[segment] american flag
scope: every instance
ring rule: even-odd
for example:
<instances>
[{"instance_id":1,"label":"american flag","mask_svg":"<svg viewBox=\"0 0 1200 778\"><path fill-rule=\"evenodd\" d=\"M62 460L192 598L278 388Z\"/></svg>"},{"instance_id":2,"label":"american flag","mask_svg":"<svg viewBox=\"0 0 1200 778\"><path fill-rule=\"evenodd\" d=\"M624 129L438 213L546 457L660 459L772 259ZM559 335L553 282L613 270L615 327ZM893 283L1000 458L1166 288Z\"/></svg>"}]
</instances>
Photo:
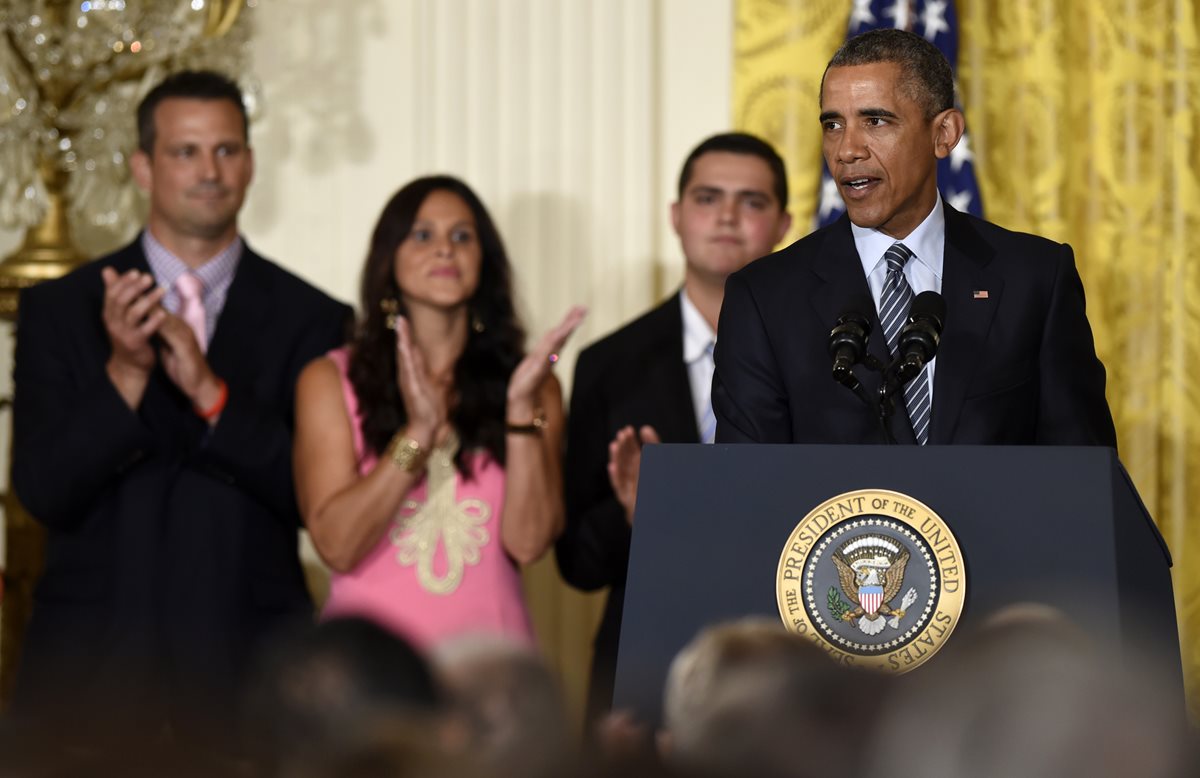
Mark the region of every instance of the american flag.
<instances>
[{"instance_id":1,"label":"american flag","mask_svg":"<svg viewBox=\"0 0 1200 778\"><path fill-rule=\"evenodd\" d=\"M957 73L958 33L957 18L953 0L854 0L848 26L848 38L873 29L893 27L921 34L939 48ZM965 132L960 141L948 158L939 161L938 172L939 188L946 202L958 210L981 216L983 212L980 192L975 175L969 132ZM823 169L817 217L818 226L825 226L837 220L845 210L835 182L828 170Z\"/></svg>"}]
</instances>

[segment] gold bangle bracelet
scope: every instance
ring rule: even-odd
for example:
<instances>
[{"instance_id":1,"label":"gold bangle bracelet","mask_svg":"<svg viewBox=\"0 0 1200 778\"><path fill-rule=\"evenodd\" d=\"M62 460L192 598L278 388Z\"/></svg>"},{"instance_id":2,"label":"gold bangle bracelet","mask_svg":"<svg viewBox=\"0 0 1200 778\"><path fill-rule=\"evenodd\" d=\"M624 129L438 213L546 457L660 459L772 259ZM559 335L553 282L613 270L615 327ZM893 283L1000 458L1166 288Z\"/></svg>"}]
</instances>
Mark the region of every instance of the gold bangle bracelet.
<instances>
[{"instance_id":1,"label":"gold bangle bracelet","mask_svg":"<svg viewBox=\"0 0 1200 778\"><path fill-rule=\"evenodd\" d=\"M393 438L388 451L388 456L394 465L407 472L415 472L423 468L429 456L429 451L423 449L418 441L406 434L406 430L400 430Z\"/></svg>"}]
</instances>

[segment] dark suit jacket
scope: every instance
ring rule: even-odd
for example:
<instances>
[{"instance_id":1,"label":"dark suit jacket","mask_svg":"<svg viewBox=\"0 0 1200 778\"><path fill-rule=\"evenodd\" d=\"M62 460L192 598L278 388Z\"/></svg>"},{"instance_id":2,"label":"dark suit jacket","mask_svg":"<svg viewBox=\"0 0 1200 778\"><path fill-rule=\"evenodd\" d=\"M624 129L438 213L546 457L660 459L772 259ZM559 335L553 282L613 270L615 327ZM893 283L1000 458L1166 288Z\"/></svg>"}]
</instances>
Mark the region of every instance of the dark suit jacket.
<instances>
[{"instance_id":1,"label":"dark suit jacket","mask_svg":"<svg viewBox=\"0 0 1200 778\"><path fill-rule=\"evenodd\" d=\"M149 270L139 240L66 276L22 292L15 359L14 486L23 504L48 530L45 571L39 583L18 679L17 710L36 716L53 713L60 703L108 702L108 710L179 708L174 719L215 706L228 706L256 641L283 617L312 615L297 551L298 514L290 469L294 387L299 371L310 360L344 341L352 310L247 249L242 256L207 353L211 367L228 385L228 403L211 432L159 366L153 373L136 414L124 403L104 370L112 349L102 321L102 267Z\"/></svg>"},{"instance_id":2,"label":"dark suit jacket","mask_svg":"<svg viewBox=\"0 0 1200 778\"><path fill-rule=\"evenodd\" d=\"M699 443L699 439L683 352L683 321L678 292L658 307L582 351L577 362L571 396L564 475L567 521L565 530L556 547L557 564L566 582L587 591L610 587L603 617L596 636L588 708L591 718L610 708L626 582L631 531L607 476L608 446L623 425L652 425L666 443Z\"/></svg>"},{"instance_id":3,"label":"dark suit jacket","mask_svg":"<svg viewBox=\"0 0 1200 778\"><path fill-rule=\"evenodd\" d=\"M942 295L946 305L945 325L937 357L929 443L934 444L1007 444L1116 445L1114 426L1105 398L1105 370L1096 356L1081 284L1070 247L1031 235L1011 232L947 206ZM720 321L712 395L718 423L717 442L812 443L882 443L876 418L851 392L831 379L828 334L843 308L855 295L870 295L847 218L843 219L736 273L728 279ZM900 397L892 428L901 442L914 440ZM884 360L887 346L876 314L868 350ZM855 372L872 396L880 381L860 365Z\"/></svg>"}]
</instances>

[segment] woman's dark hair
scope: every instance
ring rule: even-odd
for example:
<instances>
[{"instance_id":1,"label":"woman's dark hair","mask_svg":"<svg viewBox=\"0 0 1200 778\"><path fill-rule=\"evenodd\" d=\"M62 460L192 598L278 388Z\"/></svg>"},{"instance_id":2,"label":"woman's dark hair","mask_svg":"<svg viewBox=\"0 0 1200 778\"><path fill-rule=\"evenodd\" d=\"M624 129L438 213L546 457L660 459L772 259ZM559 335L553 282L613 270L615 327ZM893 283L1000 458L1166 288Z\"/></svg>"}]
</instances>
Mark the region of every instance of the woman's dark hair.
<instances>
[{"instance_id":1,"label":"woman's dark hair","mask_svg":"<svg viewBox=\"0 0 1200 778\"><path fill-rule=\"evenodd\" d=\"M468 341L454 368L453 378L457 401L450 410L450 419L462 442L457 465L465 475L464 452L474 448L485 448L497 462L504 464L507 380L523 356L525 333L514 309L510 264L499 233L479 197L463 182L450 176L431 176L414 180L399 190L384 207L374 230L361 281L361 319L351 350L349 376L358 400L365 447L380 456L396 432L408 421L397 379L396 334L386 326L387 314L380 304L387 299L395 300L400 315L408 315L395 278L397 249L409 235L421 205L435 191L447 191L460 197L472 212L482 255L478 287L468 304L471 321L484 327L468 326Z\"/></svg>"}]
</instances>

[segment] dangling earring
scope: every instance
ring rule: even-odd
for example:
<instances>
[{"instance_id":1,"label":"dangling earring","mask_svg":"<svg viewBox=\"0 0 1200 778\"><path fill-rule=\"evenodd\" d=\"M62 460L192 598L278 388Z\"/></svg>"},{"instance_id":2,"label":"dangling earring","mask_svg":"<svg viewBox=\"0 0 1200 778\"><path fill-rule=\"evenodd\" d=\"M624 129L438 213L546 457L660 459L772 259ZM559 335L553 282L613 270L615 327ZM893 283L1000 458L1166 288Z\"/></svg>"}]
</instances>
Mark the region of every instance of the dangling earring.
<instances>
[{"instance_id":1,"label":"dangling earring","mask_svg":"<svg viewBox=\"0 0 1200 778\"><path fill-rule=\"evenodd\" d=\"M486 330L486 327L482 319L477 312L472 312L471 323L471 328L475 333L480 334Z\"/></svg>"},{"instance_id":2,"label":"dangling earring","mask_svg":"<svg viewBox=\"0 0 1200 778\"><path fill-rule=\"evenodd\" d=\"M399 302L394 298L382 298L379 304L380 309L385 315L385 327L390 330L395 330L399 313Z\"/></svg>"}]
</instances>

